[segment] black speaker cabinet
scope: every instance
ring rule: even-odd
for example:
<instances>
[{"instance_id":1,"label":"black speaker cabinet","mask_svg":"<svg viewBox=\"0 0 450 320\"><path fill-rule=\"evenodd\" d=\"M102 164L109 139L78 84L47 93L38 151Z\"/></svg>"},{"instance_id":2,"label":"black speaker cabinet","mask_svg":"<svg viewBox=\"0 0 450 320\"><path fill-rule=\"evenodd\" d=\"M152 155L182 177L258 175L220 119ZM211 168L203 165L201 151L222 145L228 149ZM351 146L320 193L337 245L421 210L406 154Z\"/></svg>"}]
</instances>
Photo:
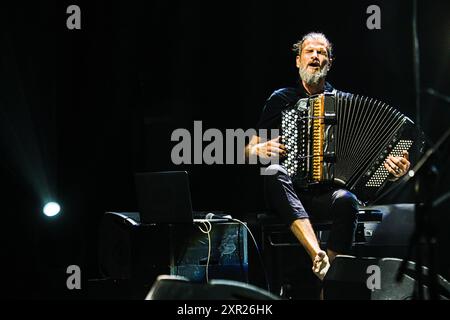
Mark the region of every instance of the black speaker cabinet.
<instances>
[{"instance_id":1,"label":"black speaker cabinet","mask_svg":"<svg viewBox=\"0 0 450 320\"><path fill-rule=\"evenodd\" d=\"M103 217L100 227L99 233L98 254L99 268L101 275L105 278L120 280L131 280L147 284L152 284L160 274L165 274L169 273L170 259L170 226L162 224L160 225L145 225L140 223L139 213L135 212L107 212Z\"/></svg>"},{"instance_id":2,"label":"black speaker cabinet","mask_svg":"<svg viewBox=\"0 0 450 320\"><path fill-rule=\"evenodd\" d=\"M323 282L324 298L327 300L410 300L414 298L414 289L418 284L418 277L415 271L415 262L407 261L405 273L401 281L396 280L397 274L403 260L396 258L359 258L352 256L337 256L327 274ZM440 299L448 300L450 297L450 283L438 274L437 293ZM430 299L430 284L428 276L430 270L426 267L422 267L423 280L422 287L424 291L424 299Z\"/></svg>"},{"instance_id":3,"label":"black speaker cabinet","mask_svg":"<svg viewBox=\"0 0 450 320\"><path fill-rule=\"evenodd\" d=\"M246 282L248 278L247 232L243 226L237 223L211 220L212 229L210 233L211 241L211 247L209 251L208 235L201 232L197 225L191 224L140 224L139 213L135 212L106 212L102 220L99 232L99 267L101 275L105 278L121 280L130 280L147 285L153 283L159 275L167 274L183 276L194 282L201 282L206 280L206 267L208 263L208 279L226 279ZM210 257L208 262L208 254L210 250Z\"/></svg>"}]
</instances>

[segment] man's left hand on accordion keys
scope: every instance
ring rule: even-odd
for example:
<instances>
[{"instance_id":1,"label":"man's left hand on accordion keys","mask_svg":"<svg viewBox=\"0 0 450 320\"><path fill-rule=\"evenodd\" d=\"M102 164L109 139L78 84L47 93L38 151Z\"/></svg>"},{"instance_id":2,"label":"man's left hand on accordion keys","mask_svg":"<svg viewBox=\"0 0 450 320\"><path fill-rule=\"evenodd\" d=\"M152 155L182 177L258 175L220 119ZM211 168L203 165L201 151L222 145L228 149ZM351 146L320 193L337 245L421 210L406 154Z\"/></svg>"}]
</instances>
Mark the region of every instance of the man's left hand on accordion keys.
<instances>
[{"instance_id":1,"label":"man's left hand on accordion keys","mask_svg":"<svg viewBox=\"0 0 450 320\"><path fill-rule=\"evenodd\" d=\"M410 168L409 155L407 151L403 151L403 156L401 157L396 157L390 156L385 160L384 165L390 174L390 180L394 181L406 174Z\"/></svg>"}]
</instances>

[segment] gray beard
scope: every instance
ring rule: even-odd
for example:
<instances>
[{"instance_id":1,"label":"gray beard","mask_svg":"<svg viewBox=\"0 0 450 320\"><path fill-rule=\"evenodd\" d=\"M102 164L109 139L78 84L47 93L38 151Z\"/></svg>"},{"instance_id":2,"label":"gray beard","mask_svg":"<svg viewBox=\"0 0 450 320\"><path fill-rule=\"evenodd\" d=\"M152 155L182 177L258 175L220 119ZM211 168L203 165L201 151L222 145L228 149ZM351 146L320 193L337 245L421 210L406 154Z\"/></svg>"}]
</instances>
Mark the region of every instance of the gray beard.
<instances>
[{"instance_id":1,"label":"gray beard","mask_svg":"<svg viewBox=\"0 0 450 320\"><path fill-rule=\"evenodd\" d=\"M318 85L321 81L321 80L325 78L328 72L328 65L316 72L312 73L308 72L307 69L308 66L299 68L299 72L301 80L303 80L306 84L311 85Z\"/></svg>"}]
</instances>

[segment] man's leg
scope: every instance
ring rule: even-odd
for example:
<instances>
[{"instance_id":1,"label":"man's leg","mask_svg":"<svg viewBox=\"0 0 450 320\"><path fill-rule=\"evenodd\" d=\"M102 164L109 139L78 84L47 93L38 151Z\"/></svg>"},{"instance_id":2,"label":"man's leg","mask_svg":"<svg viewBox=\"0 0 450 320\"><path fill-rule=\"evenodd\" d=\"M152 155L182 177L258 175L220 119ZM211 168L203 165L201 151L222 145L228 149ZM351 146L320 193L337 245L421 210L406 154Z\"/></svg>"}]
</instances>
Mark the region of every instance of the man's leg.
<instances>
[{"instance_id":1,"label":"man's leg","mask_svg":"<svg viewBox=\"0 0 450 320\"><path fill-rule=\"evenodd\" d=\"M328 250L334 259L337 254L346 254L350 253L357 224L357 217L359 204L355 195L348 191L343 189L337 189L332 194L332 202L331 209L333 217L333 222L327 246L327 252Z\"/></svg>"},{"instance_id":2,"label":"man's leg","mask_svg":"<svg viewBox=\"0 0 450 320\"><path fill-rule=\"evenodd\" d=\"M316 195L307 195L304 202L306 207L312 216L320 220L333 220L327 247L327 255L331 264L338 254L348 254L351 248L353 237L356 227L356 222L358 210L358 202L356 197L348 191L343 189L338 189ZM324 299L323 290L320 291L320 300Z\"/></svg>"},{"instance_id":3,"label":"man's leg","mask_svg":"<svg viewBox=\"0 0 450 320\"><path fill-rule=\"evenodd\" d=\"M309 201L304 201L306 209L310 212L312 217L321 220L332 220L332 225L327 246L327 253L331 262L339 254L347 254L350 252L354 235L356 228L358 208L358 201L355 195L344 189L337 189L321 193L306 199Z\"/></svg>"},{"instance_id":4,"label":"man's leg","mask_svg":"<svg viewBox=\"0 0 450 320\"><path fill-rule=\"evenodd\" d=\"M267 204L270 210L276 213L290 228L293 233L308 253L311 258L313 265L313 271L322 280L329 267L329 261L325 252L321 250L313 229L309 221L309 217L304 208L294 189L291 179L284 168L279 165L270 165L267 169L271 174L265 176L265 196Z\"/></svg>"}]
</instances>

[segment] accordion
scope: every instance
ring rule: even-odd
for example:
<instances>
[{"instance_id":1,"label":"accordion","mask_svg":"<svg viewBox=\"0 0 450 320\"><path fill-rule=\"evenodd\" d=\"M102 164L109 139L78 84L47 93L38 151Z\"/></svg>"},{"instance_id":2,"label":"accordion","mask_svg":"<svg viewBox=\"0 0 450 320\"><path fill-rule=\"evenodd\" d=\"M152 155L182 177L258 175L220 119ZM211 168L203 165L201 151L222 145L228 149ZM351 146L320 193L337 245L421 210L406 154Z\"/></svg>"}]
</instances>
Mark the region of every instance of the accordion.
<instances>
[{"instance_id":1,"label":"accordion","mask_svg":"<svg viewBox=\"0 0 450 320\"><path fill-rule=\"evenodd\" d=\"M424 146L424 136L411 120L394 108L380 101L370 98L337 91L321 94L299 100L294 106L282 111L281 132L281 141L286 147L287 156L281 163L298 186L308 188L317 184L329 184L343 187L352 192L364 203L370 202L380 195L388 185L389 172L385 168L383 163L388 156L402 156L402 150L408 151L412 162L419 158Z\"/></svg>"}]
</instances>

